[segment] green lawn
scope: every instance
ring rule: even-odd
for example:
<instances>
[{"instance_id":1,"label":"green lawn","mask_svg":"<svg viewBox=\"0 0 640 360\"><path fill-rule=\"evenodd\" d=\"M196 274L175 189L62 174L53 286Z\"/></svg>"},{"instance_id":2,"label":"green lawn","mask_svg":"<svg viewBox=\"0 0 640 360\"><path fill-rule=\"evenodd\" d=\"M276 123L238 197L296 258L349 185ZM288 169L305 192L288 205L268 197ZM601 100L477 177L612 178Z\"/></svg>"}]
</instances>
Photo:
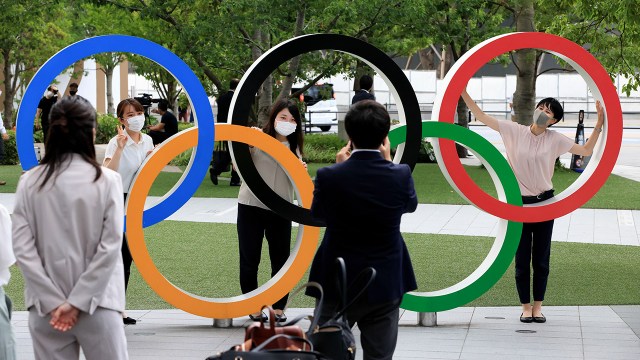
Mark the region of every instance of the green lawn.
<instances>
[{"instance_id":1,"label":"green lawn","mask_svg":"<svg viewBox=\"0 0 640 360\"><path fill-rule=\"evenodd\" d=\"M437 164L418 164L413 173L416 189L420 203L451 204L467 204L464 200L452 189L443 176ZM584 207L589 208L612 209L640 209L640 187L637 182L614 175L611 175L603 187ZM233 198L237 197L239 187L229 187L228 181L220 180L218 187L212 184L207 174L195 195L197 197L210 197ZM150 191L150 195L162 196L173 187L182 174L164 172L159 175ZM493 196L496 196L495 187L486 169L467 165L466 170L479 186ZM0 187L0 192L10 193L14 192L21 170L19 166L0 166L0 179L7 181L7 185ZM556 171L553 181L557 193L566 188L578 178L579 174L564 168ZM328 164L308 164L310 175L314 177L317 169ZM230 178L230 173L223 173L221 178Z\"/></svg>"},{"instance_id":2,"label":"green lawn","mask_svg":"<svg viewBox=\"0 0 640 360\"><path fill-rule=\"evenodd\" d=\"M164 221L145 230L146 243L157 266L168 279L185 290L202 296L219 297L239 295L237 234L235 225ZM551 305L640 304L640 247L567 243L553 243L549 283L545 304ZM436 290L452 285L470 274L482 261L490 249L493 239L483 237L413 234L404 234L410 252L417 277L420 291ZM132 309L159 309L171 308L148 287L134 267L127 296L127 308ZM503 278L483 296L468 305L472 306L509 306L518 304L512 265ZM13 277L6 290L15 303L16 310L24 310L22 278L17 268L12 267ZM259 282L264 283L269 279L269 270L267 250L265 245ZM311 299L301 295L293 303L293 307L313 307Z\"/></svg>"}]
</instances>

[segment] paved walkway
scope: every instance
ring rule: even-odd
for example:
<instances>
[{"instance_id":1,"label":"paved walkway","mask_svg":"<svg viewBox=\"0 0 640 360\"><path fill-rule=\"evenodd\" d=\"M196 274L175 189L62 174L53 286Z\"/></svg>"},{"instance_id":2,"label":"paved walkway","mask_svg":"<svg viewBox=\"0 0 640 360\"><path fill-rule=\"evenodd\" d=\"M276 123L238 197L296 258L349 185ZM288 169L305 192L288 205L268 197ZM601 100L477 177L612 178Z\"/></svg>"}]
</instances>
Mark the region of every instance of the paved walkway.
<instances>
[{"instance_id":1,"label":"paved walkway","mask_svg":"<svg viewBox=\"0 0 640 360\"><path fill-rule=\"evenodd\" d=\"M544 311L548 319L546 324L524 324L519 322L520 307L488 307L478 308L466 307L438 313L438 327L417 327L417 313L403 310L400 320L399 337L394 359L582 359L586 360L605 359L640 360L640 306L600 306L586 307L570 306L566 307L546 307ZM234 319L232 328L212 328L212 320L195 316L177 310L131 310L127 314L139 319L139 324L125 327L130 359L203 359L210 355L226 350L242 341L244 337L244 327L250 323L247 317ZM19 359L34 359L30 336L28 329L27 312L15 312L13 321L18 345ZM310 314L313 309L290 309L287 315ZM357 359L362 359L361 347L358 342ZM310 324L307 320L300 324L306 330ZM359 339L357 327L354 332Z\"/></svg>"},{"instance_id":2,"label":"paved walkway","mask_svg":"<svg viewBox=\"0 0 640 360\"><path fill-rule=\"evenodd\" d=\"M569 214L556 219L552 241L608 244L640 246L640 210L586 209L579 209ZM420 204L414 213L403 215L400 231L409 233L442 234L496 237L499 219L471 205L452 205ZM166 220L220 223L235 223L237 216L237 199L221 198L191 198L183 207ZM11 194L0 193L0 202L12 212L15 196ZM149 197L146 205L150 206L159 202L161 197Z\"/></svg>"}]
</instances>

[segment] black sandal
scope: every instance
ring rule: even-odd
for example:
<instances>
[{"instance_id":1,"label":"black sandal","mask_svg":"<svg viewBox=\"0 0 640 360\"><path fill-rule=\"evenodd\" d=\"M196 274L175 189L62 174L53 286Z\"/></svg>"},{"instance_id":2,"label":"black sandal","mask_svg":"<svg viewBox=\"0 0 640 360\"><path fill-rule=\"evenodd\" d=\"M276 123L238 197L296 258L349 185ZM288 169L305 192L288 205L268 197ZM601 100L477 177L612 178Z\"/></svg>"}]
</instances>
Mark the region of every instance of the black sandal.
<instances>
[{"instance_id":1,"label":"black sandal","mask_svg":"<svg viewBox=\"0 0 640 360\"><path fill-rule=\"evenodd\" d=\"M249 314L249 318L253 321L258 322L265 322L269 319L268 318L264 312L261 312L259 316L254 316L253 314Z\"/></svg>"}]
</instances>

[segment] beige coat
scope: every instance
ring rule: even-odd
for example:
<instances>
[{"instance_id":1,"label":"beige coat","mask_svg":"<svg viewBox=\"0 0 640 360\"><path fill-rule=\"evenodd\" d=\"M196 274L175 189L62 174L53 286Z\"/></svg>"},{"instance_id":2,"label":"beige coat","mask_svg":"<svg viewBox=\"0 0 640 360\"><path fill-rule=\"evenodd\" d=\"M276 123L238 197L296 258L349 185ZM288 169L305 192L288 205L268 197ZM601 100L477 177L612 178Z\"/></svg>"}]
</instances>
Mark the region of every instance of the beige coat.
<instances>
[{"instance_id":1,"label":"beige coat","mask_svg":"<svg viewBox=\"0 0 640 360\"><path fill-rule=\"evenodd\" d=\"M66 301L84 312L93 314L97 306L123 312L125 305L124 280L121 253L123 222L123 193L120 175L113 171L103 167L101 177L94 183L95 169L78 155L72 155L70 161L63 165L54 183L51 178L43 190L39 190L43 168L39 166L23 175L18 185L13 218L13 245L16 258L25 280L25 304L27 308L34 306L39 316L45 316Z\"/></svg>"}]
</instances>

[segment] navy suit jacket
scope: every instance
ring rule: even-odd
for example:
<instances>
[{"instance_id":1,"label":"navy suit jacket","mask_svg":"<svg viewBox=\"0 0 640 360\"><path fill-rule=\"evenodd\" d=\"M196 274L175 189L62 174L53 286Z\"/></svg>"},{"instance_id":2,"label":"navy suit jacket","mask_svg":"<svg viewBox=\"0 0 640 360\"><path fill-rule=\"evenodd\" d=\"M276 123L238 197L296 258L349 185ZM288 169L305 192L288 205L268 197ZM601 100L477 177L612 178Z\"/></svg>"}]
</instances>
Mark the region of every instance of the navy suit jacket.
<instances>
[{"instance_id":1,"label":"navy suit jacket","mask_svg":"<svg viewBox=\"0 0 640 360\"><path fill-rule=\"evenodd\" d=\"M216 118L216 122L221 122L226 123L227 121L228 113L230 106L234 93L233 91L229 91L222 95L216 100L218 107L218 114Z\"/></svg>"},{"instance_id":2,"label":"navy suit jacket","mask_svg":"<svg viewBox=\"0 0 640 360\"><path fill-rule=\"evenodd\" d=\"M327 299L336 300L335 260L337 256L344 258L347 269L348 284L366 267L374 267L378 274L366 293L370 304L382 303L399 299L407 292L417 289L416 281L408 251L400 232L401 216L405 213L416 211L417 199L409 165L395 164L384 159L379 152L360 151L352 154L348 161L319 169L315 181L314 196L311 211L313 217L326 223L325 235L312 263L309 280L319 282L323 287ZM350 293L357 292L363 284L359 284ZM306 293L312 296L318 296L311 290Z\"/></svg>"},{"instance_id":3,"label":"navy suit jacket","mask_svg":"<svg viewBox=\"0 0 640 360\"><path fill-rule=\"evenodd\" d=\"M352 105L356 103L357 102L364 100L375 100L375 96L367 91L363 90L356 90L355 94L352 99Z\"/></svg>"}]
</instances>

